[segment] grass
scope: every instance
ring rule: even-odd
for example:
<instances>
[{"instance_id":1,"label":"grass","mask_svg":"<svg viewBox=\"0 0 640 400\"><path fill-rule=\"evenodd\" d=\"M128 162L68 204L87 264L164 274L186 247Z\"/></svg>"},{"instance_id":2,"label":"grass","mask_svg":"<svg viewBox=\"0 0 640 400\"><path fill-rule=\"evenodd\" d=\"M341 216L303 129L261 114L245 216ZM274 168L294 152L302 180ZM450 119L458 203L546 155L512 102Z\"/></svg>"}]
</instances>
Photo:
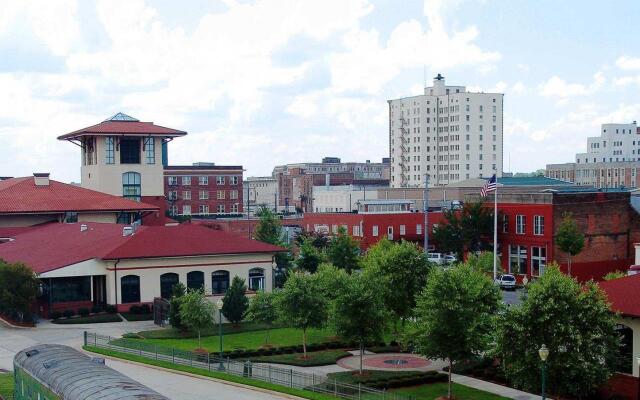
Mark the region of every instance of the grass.
<instances>
[{"instance_id":1,"label":"grass","mask_svg":"<svg viewBox=\"0 0 640 400\"><path fill-rule=\"evenodd\" d=\"M121 317L116 314L98 314L85 317L79 317L73 318L52 320L52 324L56 324L64 325L69 324L88 324L99 323L120 322L122 321Z\"/></svg>"},{"instance_id":2,"label":"grass","mask_svg":"<svg viewBox=\"0 0 640 400\"><path fill-rule=\"evenodd\" d=\"M336 363L338 359L349 356L352 354L340 349L334 350L326 350L307 353L308 358L302 359L303 353L297 353L266 356L251 357L250 360L257 362L274 363L287 365L308 367L311 366L318 366L331 365Z\"/></svg>"},{"instance_id":3,"label":"grass","mask_svg":"<svg viewBox=\"0 0 640 400\"><path fill-rule=\"evenodd\" d=\"M414 371L392 371L370 370L365 370L366 375L363 376L353 373L357 371L349 371L330 373L327 376L330 381L336 380L340 382L351 384L357 384L366 381L384 379L399 378L413 376L421 373Z\"/></svg>"},{"instance_id":4,"label":"grass","mask_svg":"<svg viewBox=\"0 0 640 400\"><path fill-rule=\"evenodd\" d=\"M0 373L0 398L7 400L14 400L14 379L13 374L9 373Z\"/></svg>"},{"instance_id":5,"label":"grass","mask_svg":"<svg viewBox=\"0 0 640 400\"><path fill-rule=\"evenodd\" d=\"M392 392L401 394L414 396L415 398L423 400L432 400L442 396L447 396L448 384L446 383L436 383L411 387L389 390ZM459 384L453 383L452 386L452 395L458 400L507 400L508 398L500 396Z\"/></svg>"},{"instance_id":6,"label":"grass","mask_svg":"<svg viewBox=\"0 0 640 400\"><path fill-rule=\"evenodd\" d=\"M174 339L197 338L197 334L188 331L171 328L164 329L158 329L138 332L137 335L147 339ZM254 331L266 331L267 326L268 325L250 322L244 322L236 325L228 323L223 324L223 335L230 334ZM219 328L216 324L215 328L207 329L202 331L202 337L218 335ZM274 327L271 329L276 329L280 327Z\"/></svg>"},{"instance_id":7,"label":"grass","mask_svg":"<svg viewBox=\"0 0 640 400\"><path fill-rule=\"evenodd\" d=\"M88 351L104 355L155 366L199 375L260 388L313 400L336 400L336 397L287 387L247 378L227 374L215 371L210 371L183 365L176 365L165 361L149 359L130 354L89 346L82 347Z\"/></svg>"},{"instance_id":8,"label":"grass","mask_svg":"<svg viewBox=\"0 0 640 400\"><path fill-rule=\"evenodd\" d=\"M265 345L266 332L253 330L240 333L235 333L223 334L223 347L224 351L230 351L236 349L258 349ZM298 345L302 344L302 330L293 328L279 328L272 329L269 335L269 345L276 347L280 347ZM188 351L192 351L199 347L197 338L187 337L180 338L160 339L127 339L131 342L142 342L149 345L156 345L166 347L173 347L177 349ZM335 338L333 332L329 330L317 329L309 329L307 332L307 343L317 343L330 341ZM202 342L201 347L211 352L219 350L219 336L207 336L202 338ZM125 345L116 339L113 344L121 345Z\"/></svg>"},{"instance_id":9,"label":"grass","mask_svg":"<svg viewBox=\"0 0 640 400\"><path fill-rule=\"evenodd\" d=\"M130 322L135 321L148 321L153 320L153 315L152 313L144 314L133 314L129 312L122 312L124 313L120 313L120 315Z\"/></svg>"}]
</instances>

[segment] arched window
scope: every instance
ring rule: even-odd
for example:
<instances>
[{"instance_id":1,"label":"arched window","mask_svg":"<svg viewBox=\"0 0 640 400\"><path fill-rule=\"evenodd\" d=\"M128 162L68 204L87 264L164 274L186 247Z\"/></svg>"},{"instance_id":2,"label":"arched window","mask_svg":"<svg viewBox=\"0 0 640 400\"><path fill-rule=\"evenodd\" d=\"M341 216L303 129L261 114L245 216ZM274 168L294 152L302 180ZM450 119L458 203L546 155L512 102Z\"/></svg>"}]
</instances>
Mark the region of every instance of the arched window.
<instances>
[{"instance_id":1,"label":"arched window","mask_svg":"<svg viewBox=\"0 0 640 400\"><path fill-rule=\"evenodd\" d=\"M192 271L188 273L187 274L187 288L190 289L200 289L204 288L204 273L201 271Z\"/></svg>"},{"instance_id":2,"label":"arched window","mask_svg":"<svg viewBox=\"0 0 640 400\"><path fill-rule=\"evenodd\" d=\"M620 324L616 324L616 330L621 339L619 347L618 360L616 367L617 372L631 374L633 367L633 330L627 326Z\"/></svg>"},{"instance_id":3,"label":"arched window","mask_svg":"<svg viewBox=\"0 0 640 400\"><path fill-rule=\"evenodd\" d=\"M221 294L225 293L229 286L229 272L227 271L220 270L212 272L212 294Z\"/></svg>"},{"instance_id":4,"label":"arched window","mask_svg":"<svg viewBox=\"0 0 640 400\"><path fill-rule=\"evenodd\" d=\"M173 288L179 281L178 274L174 273L165 273L160 276L161 297L165 299L170 299L172 295Z\"/></svg>"},{"instance_id":5,"label":"arched window","mask_svg":"<svg viewBox=\"0 0 640 400\"><path fill-rule=\"evenodd\" d=\"M141 201L141 177L139 173L135 172L126 172L122 174L123 197L126 198L137 201Z\"/></svg>"},{"instance_id":6,"label":"arched window","mask_svg":"<svg viewBox=\"0 0 640 400\"><path fill-rule=\"evenodd\" d=\"M260 268L253 268L249 270L249 290L256 291L260 290L264 290L265 286L265 282L264 269Z\"/></svg>"},{"instance_id":7,"label":"arched window","mask_svg":"<svg viewBox=\"0 0 640 400\"><path fill-rule=\"evenodd\" d=\"M121 299L122 303L135 303L140 302L140 280L139 276L135 275L129 275L121 277Z\"/></svg>"}]
</instances>

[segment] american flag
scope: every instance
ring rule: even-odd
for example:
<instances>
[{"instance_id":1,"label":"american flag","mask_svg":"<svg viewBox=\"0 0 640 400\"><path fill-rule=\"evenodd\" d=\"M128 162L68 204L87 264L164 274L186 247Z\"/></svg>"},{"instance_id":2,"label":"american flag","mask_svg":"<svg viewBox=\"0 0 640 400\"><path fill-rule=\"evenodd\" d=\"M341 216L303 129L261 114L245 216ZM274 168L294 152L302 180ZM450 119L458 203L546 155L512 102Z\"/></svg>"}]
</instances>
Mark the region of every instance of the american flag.
<instances>
[{"instance_id":1,"label":"american flag","mask_svg":"<svg viewBox=\"0 0 640 400\"><path fill-rule=\"evenodd\" d=\"M490 192L495 191L497 187L496 182L496 175L494 174L485 184L482 188L481 191L481 196L484 197Z\"/></svg>"}]
</instances>

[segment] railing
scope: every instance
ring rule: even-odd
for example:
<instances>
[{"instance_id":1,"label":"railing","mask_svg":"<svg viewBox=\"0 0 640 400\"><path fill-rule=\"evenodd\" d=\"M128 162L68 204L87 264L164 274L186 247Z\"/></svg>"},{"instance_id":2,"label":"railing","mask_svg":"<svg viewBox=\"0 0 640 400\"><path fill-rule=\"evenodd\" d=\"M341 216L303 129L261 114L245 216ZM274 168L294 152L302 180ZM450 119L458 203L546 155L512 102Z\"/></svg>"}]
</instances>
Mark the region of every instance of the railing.
<instances>
[{"instance_id":1,"label":"railing","mask_svg":"<svg viewBox=\"0 0 640 400\"><path fill-rule=\"evenodd\" d=\"M199 353L177 349L172 347L160 346L139 340L133 340L122 338L115 338L84 331L84 345L96 347L134 355L151 360L158 360L177 365L183 365L207 371L215 371L231 375L240 376L292 388L327 394L343 399L392 400L414 400L413 397L371 388L361 385L350 384L328 379L323 375L302 372L291 369L272 366L268 364L222 358L214 356L209 353Z\"/></svg>"}]
</instances>

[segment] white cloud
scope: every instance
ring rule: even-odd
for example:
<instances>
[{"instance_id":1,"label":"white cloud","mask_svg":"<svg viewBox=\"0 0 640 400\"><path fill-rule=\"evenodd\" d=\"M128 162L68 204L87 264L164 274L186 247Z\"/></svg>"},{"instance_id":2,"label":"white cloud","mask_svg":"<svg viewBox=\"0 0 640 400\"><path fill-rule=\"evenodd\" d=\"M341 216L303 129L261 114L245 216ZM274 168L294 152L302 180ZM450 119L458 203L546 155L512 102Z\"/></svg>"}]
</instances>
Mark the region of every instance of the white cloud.
<instances>
[{"instance_id":1,"label":"white cloud","mask_svg":"<svg viewBox=\"0 0 640 400\"><path fill-rule=\"evenodd\" d=\"M640 70L640 58L636 57L620 56L616 61L616 66L621 69L626 70Z\"/></svg>"},{"instance_id":2,"label":"white cloud","mask_svg":"<svg viewBox=\"0 0 640 400\"><path fill-rule=\"evenodd\" d=\"M523 82L519 81L512 86L511 91L513 93L517 95L519 95L525 93L527 89Z\"/></svg>"},{"instance_id":3,"label":"white cloud","mask_svg":"<svg viewBox=\"0 0 640 400\"><path fill-rule=\"evenodd\" d=\"M603 73L600 71L593 75L593 80L590 84L574 83L570 83L557 76L552 77L544 83L539 86L539 94L545 97L554 98L556 99L556 105L566 105L570 98L576 97L587 96L591 95L599 90L604 86L606 79Z\"/></svg>"}]
</instances>

